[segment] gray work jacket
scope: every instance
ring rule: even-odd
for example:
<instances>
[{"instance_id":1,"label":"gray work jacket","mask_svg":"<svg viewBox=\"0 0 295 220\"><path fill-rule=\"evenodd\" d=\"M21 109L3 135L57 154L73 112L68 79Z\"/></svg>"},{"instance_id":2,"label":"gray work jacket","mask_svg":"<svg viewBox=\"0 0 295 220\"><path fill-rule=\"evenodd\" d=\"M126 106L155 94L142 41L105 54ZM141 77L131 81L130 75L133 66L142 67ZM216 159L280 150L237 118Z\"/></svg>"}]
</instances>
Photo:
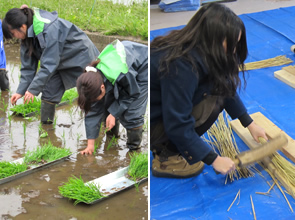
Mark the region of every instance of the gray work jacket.
<instances>
[{"instance_id":1,"label":"gray work jacket","mask_svg":"<svg viewBox=\"0 0 295 220\"><path fill-rule=\"evenodd\" d=\"M58 17L57 12L50 12L39 10L39 15L45 20L43 31L37 34L34 30L35 20L33 23L28 29L27 38L33 38L33 42L35 53L31 56L27 55L28 49L25 45L21 44L21 76L20 83L17 90L17 93L23 95L27 90L36 96L42 91L46 83L54 73L59 72L64 86L66 90L76 86L76 79L82 74L85 67L100 54L95 46L84 32L79 29L78 27L71 23ZM39 59L40 61L40 68L36 74Z\"/></svg>"},{"instance_id":2,"label":"gray work jacket","mask_svg":"<svg viewBox=\"0 0 295 220\"><path fill-rule=\"evenodd\" d=\"M95 139L98 137L100 129L100 125L102 121L108 114L112 114L115 118L119 119L124 116L126 111L130 111L129 113L135 114L142 112L140 108L143 106L139 105L136 107L132 106L129 110L129 107L135 100L139 98L141 93L148 85L148 47L145 45L129 41L121 41L125 48L127 65L128 65L128 71L125 75L121 73L113 86L104 76L104 82L106 90L106 94L102 100L92 104L91 109L88 113L85 118L85 122L86 132L87 139Z\"/></svg>"}]
</instances>

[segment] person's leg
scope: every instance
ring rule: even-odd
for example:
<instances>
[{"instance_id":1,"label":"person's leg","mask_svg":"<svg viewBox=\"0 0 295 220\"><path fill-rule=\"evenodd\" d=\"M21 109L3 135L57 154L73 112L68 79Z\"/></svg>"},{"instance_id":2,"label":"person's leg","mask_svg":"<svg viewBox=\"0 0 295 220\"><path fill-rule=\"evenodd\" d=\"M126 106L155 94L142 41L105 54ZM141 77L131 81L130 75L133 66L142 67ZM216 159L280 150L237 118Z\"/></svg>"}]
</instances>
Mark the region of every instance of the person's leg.
<instances>
[{"instance_id":1,"label":"person's leg","mask_svg":"<svg viewBox=\"0 0 295 220\"><path fill-rule=\"evenodd\" d=\"M157 177L182 178L187 178L195 176L200 174L203 170L204 166L203 162L199 162L191 165L183 158L178 150L175 145L170 142L165 132L164 128L163 123L158 123L157 125L151 126L150 142L151 150L153 154L154 159L152 161L152 174Z\"/></svg>"},{"instance_id":2,"label":"person's leg","mask_svg":"<svg viewBox=\"0 0 295 220\"><path fill-rule=\"evenodd\" d=\"M144 118L146 110L148 98L148 87L147 83L143 83L145 84L138 84L141 88L141 92L139 97L133 101L122 117L118 118L123 126L127 131L127 144L126 142L127 147L131 150L135 150L140 148L141 146L142 137L144 121Z\"/></svg>"},{"instance_id":3,"label":"person's leg","mask_svg":"<svg viewBox=\"0 0 295 220\"><path fill-rule=\"evenodd\" d=\"M163 123L159 123L151 127L150 142L151 150L153 153L154 158L152 162L152 173L154 176L161 177L184 178L195 176L201 173L204 167L204 163L201 161L197 163L191 165L181 156L179 151L176 146L172 143L170 141L165 133L165 131ZM193 108L192 115L196 120L195 126L195 130L200 136L210 128L217 118L219 114L223 108L223 99L221 98L209 96L207 97L200 103Z\"/></svg>"},{"instance_id":4,"label":"person's leg","mask_svg":"<svg viewBox=\"0 0 295 220\"><path fill-rule=\"evenodd\" d=\"M9 81L7 73L8 72L4 69L0 69L0 88L2 91L5 90L9 90Z\"/></svg>"},{"instance_id":5,"label":"person's leg","mask_svg":"<svg viewBox=\"0 0 295 220\"><path fill-rule=\"evenodd\" d=\"M49 124L53 123L54 119L55 111L55 107L60 101L65 91L64 85L63 85L60 74L57 71L50 79L46 84L42 92L41 101L41 122L44 124Z\"/></svg>"}]
</instances>

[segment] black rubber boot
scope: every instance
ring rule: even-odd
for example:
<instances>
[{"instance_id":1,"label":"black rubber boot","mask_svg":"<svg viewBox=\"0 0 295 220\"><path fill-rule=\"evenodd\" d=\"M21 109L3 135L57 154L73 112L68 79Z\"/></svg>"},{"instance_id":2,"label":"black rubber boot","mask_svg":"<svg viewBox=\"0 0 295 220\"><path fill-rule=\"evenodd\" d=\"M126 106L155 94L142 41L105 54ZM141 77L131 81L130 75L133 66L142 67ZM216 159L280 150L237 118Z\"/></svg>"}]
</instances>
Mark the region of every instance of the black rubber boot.
<instances>
[{"instance_id":1,"label":"black rubber boot","mask_svg":"<svg viewBox=\"0 0 295 220\"><path fill-rule=\"evenodd\" d=\"M140 127L131 129L127 129L127 146L129 149L130 150L135 150L140 148L141 147L142 135L143 130L141 125Z\"/></svg>"},{"instance_id":2,"label":"black rubber boot","mask_svg":"<svg viewBox=\"0 0 295 220\"><path fill-rule=\"evenodd\" d=\"M118 119L116 119L115 124L115 126L110 130L106 132L106 133L108 137L113 137L114 135L117 139L119 136L119 131L120 123Z\"/></svg>"},{"instance_id":3,"label":"black rubber boot","mask_svg":"<svg viewBox=\"0 0 295 220\"><path fill-rule=\"evenodd\" d=\"M41 103L41 123L44 124L52 124L54 119L55 112L55 108L56 104L52 103L42 100Z\"/></svg>"},{"instance_id":4,"label":"black rubber boot","mask_svg":"<svg viewBox=\"0 0 295 220\"><path fill-rule=\"evenodd\" d=\"M1 90L9 90L9 81L7 73L7 71L3 69L1 69L0 72L0 86Z\"/></svg>"}]
</instances>

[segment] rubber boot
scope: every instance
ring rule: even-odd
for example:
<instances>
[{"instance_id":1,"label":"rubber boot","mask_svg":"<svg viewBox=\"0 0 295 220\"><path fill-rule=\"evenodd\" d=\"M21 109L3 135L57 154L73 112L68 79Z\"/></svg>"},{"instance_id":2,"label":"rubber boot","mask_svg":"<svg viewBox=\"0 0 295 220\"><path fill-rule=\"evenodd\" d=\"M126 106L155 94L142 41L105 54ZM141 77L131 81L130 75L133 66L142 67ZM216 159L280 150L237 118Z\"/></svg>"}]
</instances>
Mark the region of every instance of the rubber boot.
<instances>
[{"instance_id":1,"label":"rubber boot","mask_svg":"<svg viewBox=\"0 0 295 220\"><path fill-rule=\"evenodd\" d=\"M55 112L55 108L56 104L52 103L42 100L41 103L41 123L44 124L52 124L54 119Z\"/></svg>"},{"instance_id":2,"label":"rubber boot","mask_svg":"<svg viewBox=\"0 0 295 220\"><path fill-rule=\"evenodd\" d=\"M9 81L7 73L9 71L7 71L3 69L1 69L0 72L0 86L1 90L9 90Z\"/></svg>"},{"instance_id":3,"label":"rubber boot","mask_svg":"<svg viewBox=\"0 0 295 220\"><path fill-rule=\"evenodd\" d=\"M106 133L108 137L113 137L114 135L117 139L119 136L119 131L120 123L118 119L116 119L115 124L115 126L110 130L106 132Z\"/></svg>"},{"instance_id":4,"label":"rubber boot","mask_svg":"<svg viewBox=\"0 0 295 220\"><path fill-rule=\"evenodd\" d=\"M191 165L179 154L177 155L168 157L163 160L164 159L157 155L156 154L152 162L152 172L153 176L157 177L176 178L187 178L199 175L203 170L204 168L204 163L201 161Z\"/></svg>"},{"instance_id":5,"label":"rubber boot","mask_svg":"<svg viewBox=\"0 0 295 220\"><path fill-rule=\"evenodd\" d=\"M127 146L129 149L130 150L136 150L140 148L141 147L142 135L143 129L142 131L142 126L139 127L131 129L127 129Z\"/></svg>"}]
</instances>

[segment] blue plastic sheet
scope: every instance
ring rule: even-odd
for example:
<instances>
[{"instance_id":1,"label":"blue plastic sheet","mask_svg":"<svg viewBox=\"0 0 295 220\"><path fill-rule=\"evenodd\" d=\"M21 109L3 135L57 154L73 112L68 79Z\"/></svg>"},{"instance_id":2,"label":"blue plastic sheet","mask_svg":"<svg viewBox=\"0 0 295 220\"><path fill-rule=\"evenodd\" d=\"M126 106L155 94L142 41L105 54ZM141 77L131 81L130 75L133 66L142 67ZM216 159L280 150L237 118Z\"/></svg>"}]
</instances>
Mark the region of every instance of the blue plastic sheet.
<instances>
[{"instance_id":1,"label":"blue plastic sheet","mask_svg":"<svg viewBox=\"0 0 295 220\"><path fill-rule=\"evenodd\" d=\"M254 219L251 205L250 196L252 196L257 219L278 220L295 219L295 215L290 209L285 199L277 187L272 191L270 196L256 194L256 192L267 192L270 187L266 182L273 180L263 169L258 166L257 167L262 173L263 177L256 173L254 177L237 180L231 183L224 184L226 176L216 175L211 166L206 165L202 174L196 177L185 179L179 179L157 178L151 175L150 180L150 201L151 219L159 219L163 220L178 219L204 219L208 220L233 219L243 220ZM248 71L246 75L247 84L245 90L242 89L239 93L249 113L260 112L295 140L295 89L291 87L274 77L274 72L287 65ZM246 62L250 62L262 60L275 57L281 55L285 55L292 60L295 61L295 55L289 49L295 42L295 7L290 7L273 10L241 15L240 17L245 23L247 34L247 39L249 54ZM178 26L159 30L151 31L151 40L172 30L179 29L184 26ZM236 141L241 151L248 149L242 140L235 134ZM234 199L240 189L240 200L237 199L229 211L227 210ZM290 195L286 194L293 209L295 208L295 201ZM294 63L288 65L295 65ZM151 161L153 158L151 154Z\"/></svg>"},{"instance_id":2,"label":"blue plastic sheet","mask_svg":"<svg viewBox=\"0 0 295 220\"><path fill-rule=\"evenodd\" d=\"M200 6L200 1L198 0L181 0L176 2L168 4L167 4L161 1L159 4L159 8L165 12L170 12L187 11L192 11L197 10Z\"/></svg>"},{"instance_id":3,"label":"blue plastic sheet","mask_svg":"<svg viewBox=\"0 0 295 220\"><path fill-rule=\"evenodd\" d=\"M3 38L2 27L2 23L0 19L0 70L2 67L2 69L4 68L5 70L6 66L6 58L4 49Z\"/></svg>"}]
</instances>

